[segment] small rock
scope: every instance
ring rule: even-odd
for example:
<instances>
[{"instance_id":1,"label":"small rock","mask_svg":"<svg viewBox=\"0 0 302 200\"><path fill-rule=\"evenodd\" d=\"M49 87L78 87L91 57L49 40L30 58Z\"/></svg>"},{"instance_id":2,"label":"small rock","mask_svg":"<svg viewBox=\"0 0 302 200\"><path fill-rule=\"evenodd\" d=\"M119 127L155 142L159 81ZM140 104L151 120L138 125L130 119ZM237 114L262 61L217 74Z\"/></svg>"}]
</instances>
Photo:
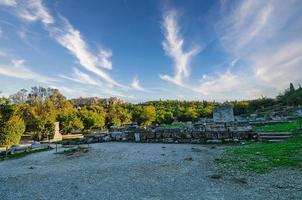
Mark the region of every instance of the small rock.
<instances>
[{"instance_id":1,"label":"small rock","mask_svg":"<svg viewBox=\"0 0 302 200\"><path fill-rule=\"evenodd\" d=\"M278 185L280 184L276 185L273 185L273 187L275 187L279 189L283 189L288 188L288 186L282 185Z\"/></svg>"},{"instance_id":2,"label":"small rock","mask_svg":"<svg viewBox=\"0 0 302 200\"><path fill-rule=\"evenodd\" d=\"M165 156L165 154L161 154L161 156Z\"/></svg>"},{"instance_id":3,"label":"small rock","mask_svg":"<svg viewBox=\"0 0 302 200\"><path fill-rule=\"evenodd\" d=\"M34 169L34 167L32 166L30 166L29 169Z\"/></svg>"},{"instance_id":4,"label":"small rock","mask_svg":"<svg viewBox=\"0 0 302 200\"><path fill-rule=\"evenodd\" d=\"M232 180L238 183L245 184L247 184L247 179L243 177L234 177Z\"/></svg>"},{"instance_id":5,"label":"small rock","mask_svg":"<svg viewBox=\"0 0 302 200\"><path fill-rule=\"evenodd\" d=\"M193 161L193 158L191 157L187 157L189 158L185 158L184 160L189 161Z\"/></svg>"},{"instance_id":6,"label":"small rock","mask_svg":"<svg viewBox=\"0 0 302 200\"><path fill-rule=\"evenodd\" d=\"M214 174L210 176L210 178L215 179L221 179L222 177L222 176L218 174Z\"/></svg>"},{"instance_id":7,"label":"small rock","mask_svg":"<svg viewBox=\"0 0 302 200\"><path fill-rule=\"evenodd\" d=\"M162 146L162 148L167 148L164 146Z\"/></svg>"},{"instance_id":8,"label":"small rock","mask_svg":"<svg viewBox=\"0 0 302 200\"><path fill-rule=\"evenodd\" d=\"M191 147L193 148L191 148L193 152L202 152L202 150L197 148Z\"/></svg>"}]
</instances>

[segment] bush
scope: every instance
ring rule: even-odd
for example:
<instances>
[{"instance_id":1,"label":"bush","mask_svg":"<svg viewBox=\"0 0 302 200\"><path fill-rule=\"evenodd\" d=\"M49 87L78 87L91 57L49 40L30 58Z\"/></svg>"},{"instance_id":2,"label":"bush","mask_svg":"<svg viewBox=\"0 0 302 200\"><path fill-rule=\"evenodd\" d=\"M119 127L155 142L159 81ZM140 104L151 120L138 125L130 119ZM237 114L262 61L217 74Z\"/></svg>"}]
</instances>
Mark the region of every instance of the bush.
<instances>
[{"instance_id":1,"label":"bush","mask_svg":"<svg viewBox=\"0 0 302 200\"><path fill-rule=\"evenodd\" d=\"M10 146L14 144L18 144L21 138L21 137L25 130L25 124L23 120L20 117L16 116L12 116L8 121L4 123L4 125L0 130L0 145L3 146Z\"/></svg>"}]
</instances>

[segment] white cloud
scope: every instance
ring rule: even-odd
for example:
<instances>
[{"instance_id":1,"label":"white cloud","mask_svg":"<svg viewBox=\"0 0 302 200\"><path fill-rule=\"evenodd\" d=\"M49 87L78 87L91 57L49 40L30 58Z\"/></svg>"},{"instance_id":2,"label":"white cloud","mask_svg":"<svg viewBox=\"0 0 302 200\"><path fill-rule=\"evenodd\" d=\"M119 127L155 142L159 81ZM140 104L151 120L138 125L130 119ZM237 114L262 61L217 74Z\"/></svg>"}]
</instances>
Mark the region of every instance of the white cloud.
<instances>
[{"instance_id":1,"label":"white cloud","mask_svg":"<svg viewBox=\"0 0 302 200\"><path fill-rule=\"evenodd\" d=\"M115 86L124 87L113 79L109 74L100 69L102 67L107 69L112 67L111 61L109 61L111 54L107 51L101 50L100 57L99 57L90 51L86 43L83 39L81 34L79 30L74 29L72 25L65 19L63 17L64 26L60 28L49 28L51 34L56 40L59 44L68 49L70 53L76 57L80 64L82 66L100 77L105 81L110 84Z\"/></svg>"},{"instance_id":2,"label":"white cloud","mask_svg":"<svg viewBox=\"0 0 302 200\"><path fill-rule=\"evenodd\" d=\"M163 25L165 37L165 41L162 44L165 51L167 55L173 59L174 63L175 73L173 77L166 75L161 75L160 78L164 80L169 81L183 87L185 79L190 76L190 62L193 56L200 52L199 47L195 47L185 52L183 48L184 39L180 37L179 28L176 19L176 11L171 11L166 13L164 17L164 21Z\"/></svg>"},{"instance_id":3,"label":"white cloud","mask_svg":"<svg viewBox=\"0 0 302 200\"><path fill-rule=\"evenodd\" d=\"M138 78L136 77L135 77L132 82L131 85L133 89L144 92L150 92L150 91L142 87L140 83Z\"/></svg>"},{"instance_id":4,"label":"white cloud","mask_svg":"<svg viewBox=\"0 0 302 200\"><path fill-rule=\"evenodd\" d=\"M49 31L50 35L62 46L65 48L76 58L80 65L89 71L92 72L102 78L104 81L113 86L117 86L123 88L128 88L120 84L111 77L108 73L100 68L108 69L112 69L112 63L110 59L112 55L112 52L104 49L100 49L99 54L92 52L83 38L79 30L75 29L69 22L68 20L61 16L60 19L56 24L54 17L48 12L47 8L43 5L42 0L28 0L26 1L20 1L15 5L13 5L15 10L14 14L18 16L24 20L29 22L40 21L43 23L45 30ZM24 33L20 32L20 37L24 37ZM59 22L62 22L62 25L59 25Z\"/></svg>"},{"instance_id":5,"label":"white cloud","mask_svg":"<svg viewBox=\"0 0 302 200\"><path fill-rule=\"evenodd\" d=\"M103 67L108 69L112 69L112 63L110 59L112 55L112 52L107 50L101 49L99 55L99 65Z\"/></svg>"},{"instance_id":6,"label":"white cloud","mask_svg":"<svg viewBox=\"0 0 302 200\"><path fill-rule=\"evenodd\" d=\"M31 22L41 20L44 25L52 24L55 22L53 18L49 13L45 6L43 5L42 0L26 0L22 1L8 0L0 1L0 4L13 7L14 8L14 12L17 16L26 21Z\"/></svg>"},{"instance_id":7,"label":"white cloud","mask_svg":"<svg viewBox=\"0 0 302 200\"><path fill-rule=\"evenodd\" d=\"M17 4L16 0L0 0L0 5L9 6L15 6Z\"/></svg>"},{"instance_id":8,"label":"white cloud","mask_svg":"<svg viewBox=\"0 0 302 200\"><path fill-rule=\"evenodd\" d=\"M57 81L54 79L35 72L31 70L27 67L25 65L25 60L11 59L11 63L7 64L0 64L0 74L6 76L22 79L27 80L32 80L37 81L42 83L46 83L54 81Z\"/></svg>"},{"instance_id":9,"label":"white cloud","mask_svg":"<svg viewBox=\"0 0 302 200\"><path fill-rule=\"evenodd\" d=\"M230 63L228 70L218 72L213 75L204 75L200 85L193 89L210 98L226 100L239 98L243 99L259 97L261 95L274 96L285 89L290 82L298 84L302 77L302 47L302 35L301 30L293 28L299 26L299 18L293 18L302 10L302 6L296 1L290 1L286 4L282 1L277 0L273 1L247 0L249 1L240 1L235 7L232 1L229 9L223 9L221 16L221 21L217 24L217 29L220 41L226 52L230 58L235 58ZM231 70L236 64L236 72ZM228 6L226 2L222 6ZM237 64L240 57L240 65Z\"/></svg>"},{"instance_id":10,"label":"white cloud","mask_svg":"<svg viewBox=\"0 0 302 200\"><path fill-rule=\"evenodd\" d=\"M289 82L297 83L295 84L301 83L302 77L302 40L298 41L295 41L284 45L272 52L264 54L259 54L252 57L254 63L253 67L255 75L260 79L264 81L269 85L273 85L280 90L287 86L288 86Z\"/></svg>"},{"instance_id":11,"label":"white cloud","mask_svg":"<svg viewBox=\"0 0 302 200\"><path fill-rule=\"evenodd\" d=\"M96 86L100 86L101 84L100 82L95 80L87 74L83 72L76 68L74 68L73 71L73 73L71 77L69 76L64 75L60 74L58 76L62 78L76 82L83 84L88 84Z\"/></svg>"}]
</instances>

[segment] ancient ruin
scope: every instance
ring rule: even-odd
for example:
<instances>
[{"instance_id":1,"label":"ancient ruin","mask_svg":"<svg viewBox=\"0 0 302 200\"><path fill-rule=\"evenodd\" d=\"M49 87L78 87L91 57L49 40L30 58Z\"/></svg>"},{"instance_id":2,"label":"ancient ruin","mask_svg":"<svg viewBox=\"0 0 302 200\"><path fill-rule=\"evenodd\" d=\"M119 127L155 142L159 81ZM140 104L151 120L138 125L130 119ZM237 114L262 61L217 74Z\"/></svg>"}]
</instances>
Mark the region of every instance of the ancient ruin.
<instances>
[{"instance_id":1,"label":"ancient ruin","mask_svg":"<svg viewBox=\"0 0 302 200\"><path fill-rule=\"evenodd\" d=\"M233 107L231 106L218 106L214 108L213 113L213 118L214 122L219 123L235 122L234 121L234 114Z\"/></svg>"}]
</instances>

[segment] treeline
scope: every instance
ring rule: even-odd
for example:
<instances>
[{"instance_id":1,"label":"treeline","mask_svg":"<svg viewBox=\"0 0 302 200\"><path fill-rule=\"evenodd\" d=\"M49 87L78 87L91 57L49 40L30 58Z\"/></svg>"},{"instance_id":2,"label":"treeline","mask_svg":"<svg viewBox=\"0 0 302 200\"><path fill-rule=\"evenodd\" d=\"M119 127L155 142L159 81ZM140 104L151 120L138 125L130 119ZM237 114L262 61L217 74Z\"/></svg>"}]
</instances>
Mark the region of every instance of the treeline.
<instances>
[{"instance_id":1,"label":"treeline","mask_svg":"<svg viewBox=\"0 0 302 200\"><path fill-rule=\"evenodd\" d=\"M49 134L53 133L53 126L56 121L60 122L60 128L65 134L73 130L89 130L94 128L98 128L114 126L121 126L131 123L137 123L138 125L147 126L151 124L169 124L176 120L182 122L199 120L199 118L212 117L213 108L218 105L233 105L235 115L249 114L263 108L277 104L292 105L301 105L302 95L302 91L301 86L297 89L291 84L289 89L274 99L262 97L258 99L247 101L235 101L222 103L205 101L178 101L174 100L154 101L139 104L125 103L119 101L115 102L106 102L87 105L76 106L74 102L63 96L58 89L39 87L32 87L30 91L23 89L12 95L8 98L0 98L0 144L5 145L9 145L17 143L24 132L26 132L34 135L36 139L40 140L44 138Z\"/></svg>"}]
</instances>

